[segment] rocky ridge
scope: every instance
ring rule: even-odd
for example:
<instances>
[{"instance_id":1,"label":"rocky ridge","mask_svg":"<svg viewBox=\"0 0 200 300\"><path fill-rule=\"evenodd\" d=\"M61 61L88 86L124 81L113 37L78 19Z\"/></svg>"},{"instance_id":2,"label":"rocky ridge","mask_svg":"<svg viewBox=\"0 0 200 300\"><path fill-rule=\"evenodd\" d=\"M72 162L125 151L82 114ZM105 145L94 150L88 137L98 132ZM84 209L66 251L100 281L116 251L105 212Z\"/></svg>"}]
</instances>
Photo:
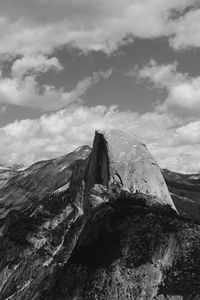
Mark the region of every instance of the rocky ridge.
<instances>
[{"instance_id":1,"label":"rocky ridge","mask_svg":"<svg viewBox=\"0 0 200 300\"><path fill-rule=\"evenodd\" d=\"M199 279L200 255L198 250L200 245L200 226L188 218L178 214L171 198L159 167L146 148L135 136L119 131L114 130L105 133L96 132L92 150L87 147L83 147L65 157L33 165L23 173L11 178L0 191L0 294L0 300L49 300L138 299L169 299L173 300L198 299L200 295Z\"/></svg>"},{"instance_id":2,"label":"rocky ridge","mask_svg":"<svg viewBox=\"0 0 200 300\"><path fill-rule=\"evenodd\" d=\"M9 179L17 174L17 170L13 168L6 166L0 164L0 188L2 188L7 183Z\"/></svg>"},{"instance_id":3,"label":"rocky ridge","mask_svg":"<svg viewBox=\"0 0 200 300\"><path fill-rule=\"evenodd\" d=\"M0 218L4 217L10 212L14 210L23 211L27 210L31 210L39 204L41 199L45 196L63 189L67 188L69 185L75 162L81 159L86 159L91 151L90 146L82 146L73 152L55 159L50 160L46 161L40 161L21 171L16 171L10 178L2 187L0 191Z\"/></svg>"}]
</instances>

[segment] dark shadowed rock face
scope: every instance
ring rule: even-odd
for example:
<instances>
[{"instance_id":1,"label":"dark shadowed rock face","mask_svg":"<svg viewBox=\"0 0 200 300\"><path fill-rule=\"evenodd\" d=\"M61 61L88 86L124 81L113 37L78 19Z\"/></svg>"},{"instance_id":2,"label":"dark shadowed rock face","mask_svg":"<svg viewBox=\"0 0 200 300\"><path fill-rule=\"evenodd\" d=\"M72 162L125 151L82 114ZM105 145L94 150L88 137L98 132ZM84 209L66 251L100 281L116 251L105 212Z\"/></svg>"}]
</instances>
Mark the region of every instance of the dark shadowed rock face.
<instances>
[{"instance_id":1,"label":"dark shadowed rock face","mask_svg":"<svg viewBox=\"0 0 200 300\"><path fill-rule=\"evenodd\" d=\"M199 279L200 255L198 249L200 245L200 227L184 221L165 212L161 213L154 211L149 208L135 205L131 202L124 203L123 198L116 202L104 205L96 211L86 225L78 244L66 265L57 271L50 290L43 293L43 299L56 299L60 300L69 299L80 299L89 300L98 299L102 300L107 299L169 299L173 300L186 299L198 299L200 292Z\"/></svg>"},{"instance_id":2,"label":"dark shadowed rock face","mask_svg":"<svg viewBox=\"0 0 200 300\"><path fill-rule=\"evenodd\" d=\"M51 161L38 163L9 180L0 191L0 212L0 300L116 300L134 299L177 300L200 299L200 225L194 223L189 219L177 214L159 168L143 144L139 142L135 136L116 131L105 133L96 133L92 151L87 147L83 147L68 155Z\"/></svg>"}]
</instances>

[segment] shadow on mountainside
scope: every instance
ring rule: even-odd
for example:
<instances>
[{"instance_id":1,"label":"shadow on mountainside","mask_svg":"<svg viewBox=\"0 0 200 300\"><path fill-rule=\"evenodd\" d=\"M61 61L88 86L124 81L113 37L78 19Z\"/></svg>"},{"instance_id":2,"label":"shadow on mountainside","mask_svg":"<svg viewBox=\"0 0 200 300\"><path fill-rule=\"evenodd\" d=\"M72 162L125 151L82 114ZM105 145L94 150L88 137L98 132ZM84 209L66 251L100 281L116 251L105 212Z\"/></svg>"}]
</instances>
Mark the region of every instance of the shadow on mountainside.
<instances>
[{"instance_id":1,"label":"shadow on mountainside","mask_svg":"<svg viewBox=\"0 0 200 300\"><path fill-rule=\"evenodd\" d=\"M137 194L136 199L120 198L113 202L103 204L94 211L88 220L70 259L67 264L58 269L52 282L50 290L43 292L40 300L47 300L81 299L85 300L142 299L169 299L172 294L175 299L195 299L191 297L200 297L200 285L198 285L200 278L199 270L200 266L200 253L196 251L200 244L200 226L182 217L175 215L171 208L150 207L145 204L145 197L141 203ZM196 260L196 268L194 264Z\"/></svg>"}]
</instances>

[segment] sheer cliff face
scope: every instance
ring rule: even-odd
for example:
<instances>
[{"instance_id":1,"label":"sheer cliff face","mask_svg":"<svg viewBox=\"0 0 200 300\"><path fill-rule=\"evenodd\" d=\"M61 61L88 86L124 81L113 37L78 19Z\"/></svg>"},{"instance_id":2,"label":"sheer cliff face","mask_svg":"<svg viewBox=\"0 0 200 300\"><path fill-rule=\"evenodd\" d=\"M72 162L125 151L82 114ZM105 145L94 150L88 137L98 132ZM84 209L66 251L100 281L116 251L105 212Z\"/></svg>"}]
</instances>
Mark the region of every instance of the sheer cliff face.
<instances>
[{"instance_id":1,"label":"sheer cliff face","mask_svg":"<svg viewBox=\"0 0 200 300\"><path fill-rule=\"evenodd\" d=\"M160 169L156 162L151 155L144 144L140 142L135 135L117 130L113 130L106 132L96 132L90 160L87 178L88 183L86 187L86 193L87 195L94 183L106 185L111 188L113 184L117 184L121 189L126 190L131 193L139 192L147 195L152 196L152 202L171 206L175 211L176 209L172 200Z\"/></svg>"},{"instance_id":2,"label":"sheer cliff face","mask_svg":"<svg viewBox=\"0 0 200 300\"><path fill-rule=\"evenodd\" d=\"M173 300L200 299L199 275L200 261L200 226L178 215L170 197L159 168L143 144L139 142L135 136L114 130L107 133L96 132L92 151L87 147L83 147L68 155L51 161L38 163L9 180L0 191L0 300L111 300L140 299Z\"/></svg>"}]
</instances>

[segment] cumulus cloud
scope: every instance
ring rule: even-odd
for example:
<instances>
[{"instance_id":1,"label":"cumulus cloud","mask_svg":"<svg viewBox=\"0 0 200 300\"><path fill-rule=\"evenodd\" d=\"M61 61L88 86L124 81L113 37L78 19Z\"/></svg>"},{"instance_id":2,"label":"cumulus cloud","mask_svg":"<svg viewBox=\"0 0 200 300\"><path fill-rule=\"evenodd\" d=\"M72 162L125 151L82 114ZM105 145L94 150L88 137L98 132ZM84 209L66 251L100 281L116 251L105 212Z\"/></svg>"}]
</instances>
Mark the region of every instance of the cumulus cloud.
<instances>
[{"instance_id":1,"label":"cumulus cloud","mask_svg":"<svg viewBox=\"0 0 200 300\"><path fill-rule=\"evenodd\" d=\"M167 87L173 85L174 81L174 79L182 79L180 78L180 74L177 74L177 63L175 62L171 64L165 65L158 65L155 60L150 60L150 61L147 65L140 69L139 70L137 65L135 69L135 70L129 72L128 75L132 76L137 75L135 76L139 75L139 78L148 80L154 84L159 87Z\"/></svg>"},{"instance_id":2,"label":"cumulus cloud","mask_svg":"<svg viewBox=\"0 0 200 300\"><path fill-rule=\"evenodd\" d=\"M172 38L170 38L170 44L174 49L179 50L188 48L193 47L191 48L200 47L200 21L199 23L200 17L200 9L196 9L198 10L192 10L185 15L174 22L172 22L172 26L174 27L174 32L175 32Z\"/></svg>"},{"instance_id":3,"label":"cumulus cloud","mask_svg":"<svg viewBox=\"0 0 200 300\"><path fill-rule=\"evenodd\" d=\"M192 145L200 144L200 121L194 121L196 122L191 122L187 124L184 126L177 128L176 132L177 134L177 139L179 143L186 144L190 143Z\"/></svg>"},{"instance_id":4,"label":"cumulus cloud","mask_svg":"<svg viewBox=\"0 0 200 300\"><path fill-rule=\"evenodd\" d=\"M134 70L128 73L129 76L133 76L137 75L142 79L146 79L154 85L154 86L166 89L168 93L167 99L161 104L157 105L157 110L162 111L168 111L179 114L194 116L199 116L200 112L200 76L194 77L189 76L187 73L181 73L177 71L177 63L175 62L171 64L165 65L159 65L152 59L149 64L140 69Z\"/></svg>"},{"instance_id":5,"label":"cumulus cloud","mask_svg":"<svg viewBox=\"0 0 200 300\"><path fill-rule=\"evenodd\" d=\"M92 76L88 77L77 83L76 87L72 90L68 92L63 88L57 88L50 85L46 85L40 86L37 82L36 74L33 73L43 72L52 67L58 70L60 70L61 67L56 59L45 59L41 57L39 60L37 58L36 60L32 59L27 61L27 59L23 58L20 60L15 62L12 67L12 72L13 76L4 78L1 74L0 79L0 103L5 104L5 103L10 104L22 106L26 106L40 109L44 111L52 111L57 110L63 108L72 103L80 100L80 97L86 92L88 88L95 84L102 79L107 79L112 73L111 69L104 71L94 72ZM41 61L41 64L38 63Z\"/></svg>"},{"instance_id":6,"label":"cumulus cloud","mask_svg":"<svg viewBox=\"0 0 200 300\"><path fill-rule=\"evenodd\" d=\"M170 38L170 44L176 49L192 46L198 46L197 40L199 31L196 27L199 12L196 0L114 0L110 1L102 0L78 0L74 1L68 0L49 1L37 0L9 0L5 1L0 0L0 61L13 60L10 77L0 77L0 103L6 103L30 106L50 110L58 109L73 101L76 95L80 96L78 90L67 92L64 88L58 89L53 86L45 85L40 88L35 77L40 73L44 73L51 69L57 72L61 71L63 67L55 56L56 50L65 47L76 47L86 53L92 50L97 51L101 50L109 54L118 49L120 45L132 42L135 37L143 39L166 37ZM172 18L173 12L178 13L179 17ZM189 43L184 42L184 37ZM192 10L187 11L192 6ZM84 79L84 83L89 81Z\"/></svg>"},{"instance_id":7,"label":"cumulus cloud","mask_svg":"<svg viewBox=\"0 0 200 300\"><path fill-rule=\"evenodd\" d=\"M195 145L195 147L192 145L188 144L176 146L177 147L171 147L167 146L163 147L157 147L157 149L155 149L153 153L162 167L170 169L170 170L182 173L191 174L196 173L200 173L200 144Z\"/></svg>"},{"instance_id":8,"label":"cumulus cloud","mask_svg":"<svg viewBox=\"0 0 200 300\"><path fill-rule=\"evenodd\" d=\"M195 149L189 142L181 140L178 136L180 133L177 129L183 127L183 123L177 118L173 118L166 114L148 113L142 115L129 111L121 111L115 106L108 107L104 106L89 107L81 106L63 110L50 114L44 114L38 119L17 121L0 128L0 136L1 140L0 151L1 162L6 163L19 163L29 164L36 161L50 158L65 154L79 146L85 144L92 144L95 129L105 130L113 128L117 128L135 133L142 140L146 143L150 150L162 167L167 167L173 170L194 172L200 170L200 142ZM196 161L194 164L194 157Z\"/></svg>"},{"instance_id":9,"label":"cumulus cloud","mask_svg":"<svg viewBox=\"0 0 200 300\"><path fill-rule=\"evenodd\" d=\"M50 58L40 55L36 55L38 56L26 56L19 59L16 59L12 65L11 72L12 76L15 77L22 77L28 74L32 74L45 73L50 69L52 69L57 72L62 70L63 68L60 63L56 57L52 57Z\"/></svg>"},{"instance_id":10,"label":"cumulus cloud","mask_svg":"<svg viewBox=\"0 0 200 300\"><path fill-rule=\"evenodd\" d=\"M135 112L127 111L121 111L115 106L108 107L104 106L86 107L88 106L73 106L63 110L49 114L44 114L38 119L31 120L29 119L17 121L0 128L0 137L1 141L0 148L0 162L5 164L20 163L27 165L40 160L49 159L61 155L66 154L80 146L85 144L92 145L92 143L95 129L106 130L116 128L134 133L145 143L160 165L161 167L180 172L193 173L200 171L200 122L186 122L181 118L175 117L165 113L156 113L158 112L146 113L141 115Z\"/></svg>"},{"instance_id":11,"label":"cumulus cloud","mask_svg":"<svg viewBox=\"0 0 200 300\"><path fill-rule=\"evenodd\" d=\"M55 49L68 45L74 46L86 52L92 50L101 50L107 53L114 51L120 45L131 41L133 39L126 37L153 38L166 36L171 38L171 44L175 49L186 46L200 46L196 40L199 36L198 23L198 16L199 12L197 6L198 0L121 0L114 0L110 1L102 0L78 0L74 1L68 0L48 1L36 0L8 0L6 1L0 0L0 39L1 37L0 50L0 54L16 55L51 54ZM174 11L184 16L172 20L171 17ZM193 7L193 10L183 14L188 7Z\"/></svg>"},{"instance_id":12,"label":"cumulus cloud","mask_svg":"<svg viewBox=\"0 0 200 300\"><path fill-rule=\"evenodd\" d=\"M200 116L200 77L195 78L177 71L177 62L166 65L159 65L154 61L137 72L141 78L147 79L156 86L167 90L168 95L163 104L157 105L157 111L141 115L129 111L123 112L114 107L97 106L89 108L84 106L63 108L79 100L89 87L96 83L101 79L105 79L112 75L112 70L95 73L79 82L72 91L48 85L39 85L37 79L38 74L52 70L56 72L62 71L62 67L56 56L56 50L65 47L76 47L86 54L91 50L100 51L111 54L121 45L133 42L134 38L151 39L162 37L168 38L171 46L176 50L192 47L200 47L199 24L199 17L200 11L198 7L199 0L95 0L46 0L0 0L0 60L13 62L9 77L5 77L3 71L0 75L0 105L12 104L37 108L46 111L62 110L49 114L45 114L36 120L28 120L17 121L0 128L0 157L2 162L7 163L13 162L29 164L38 160L46 159L66 153L83 144L91 144L94 130L99 129L119 128L134 132L147 144L162 167L167 167L173 170L194 172L200 170L200 163L199 123L191 122L182 118L177 114L172 116L169 112ZM189 135L189 131L193 131L193 135Z\"/></svg>"}]
</instances>

